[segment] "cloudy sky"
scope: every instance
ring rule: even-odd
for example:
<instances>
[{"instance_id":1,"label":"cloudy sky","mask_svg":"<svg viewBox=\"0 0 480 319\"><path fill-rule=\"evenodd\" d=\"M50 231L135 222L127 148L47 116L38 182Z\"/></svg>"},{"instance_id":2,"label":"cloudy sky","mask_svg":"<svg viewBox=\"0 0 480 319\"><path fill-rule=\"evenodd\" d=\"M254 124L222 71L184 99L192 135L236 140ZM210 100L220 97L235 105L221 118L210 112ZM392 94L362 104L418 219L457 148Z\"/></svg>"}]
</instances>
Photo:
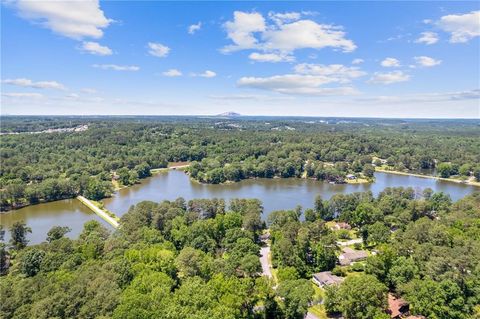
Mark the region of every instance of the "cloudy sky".
<instances>
[{"instance_id":1,"label":"cloudy sky","mask_svg":"<svg viewBox=\"0 0 480 319\"><path fill-rule=\"evenodd\" d=\"M137 114L164 115L177 114L215 114L227 111L234 111L248 115L286 115L383 117L480 118L480 2L337 2L197 2L57 1L6 0L1 3L1 114Z\"/></svg>"}]
</instances>

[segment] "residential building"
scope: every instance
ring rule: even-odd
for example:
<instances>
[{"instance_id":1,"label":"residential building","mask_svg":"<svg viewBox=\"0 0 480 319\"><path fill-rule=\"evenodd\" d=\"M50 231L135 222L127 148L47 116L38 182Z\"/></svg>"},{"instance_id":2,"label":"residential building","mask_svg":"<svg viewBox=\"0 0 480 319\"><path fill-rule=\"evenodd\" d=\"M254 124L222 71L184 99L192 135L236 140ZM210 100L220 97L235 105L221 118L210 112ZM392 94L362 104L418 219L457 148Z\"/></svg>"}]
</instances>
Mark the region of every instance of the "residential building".
<instances>
[{"instance_id":1,"label":"residential building","mask_svg":"<svg viewBox=\"0 0 480 319\"><path fill-rule=\"evenodd\" d=\"M344 279L345 278L334 275L329 271L324 271L326 272L315 273L312 278L315 283L320 287L323 287L341 283Z\"/></svg>"}]
</instances>

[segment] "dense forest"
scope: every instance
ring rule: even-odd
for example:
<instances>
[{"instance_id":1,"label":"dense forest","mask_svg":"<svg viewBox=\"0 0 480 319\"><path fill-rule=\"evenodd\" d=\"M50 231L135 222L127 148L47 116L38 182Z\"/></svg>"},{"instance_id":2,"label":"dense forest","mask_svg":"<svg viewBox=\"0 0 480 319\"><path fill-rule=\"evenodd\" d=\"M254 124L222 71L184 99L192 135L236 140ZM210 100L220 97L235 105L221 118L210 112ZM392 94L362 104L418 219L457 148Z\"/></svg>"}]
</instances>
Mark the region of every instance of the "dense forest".
<instances>
[{"instance_id":1,"label":"dense forest","mask_svg":"<svg viewBox=\"0 0 480 319\"><path fill-rule=\"evenodd\" d=\"M87 222L78 239L73 240L64 236L70 229L63 227L54 227L48 232L45 243L28 247L26 236L31 230L19 222L11 228L12 240L0 245L0 295L0 317L5 318L286 318L303 318L307 311L317 311L328 317L340 314L347 319L390 318L386 294L393 294L408 301L410 314L433 319L480 318L480 193L472 194L453 204L447 195L426 190L420 195L412 189L387 188L375 198L369 192L334 196L329 200L315 199L314 209L271 212L266 226L261 220L262 204L256 199L234 199L228 204L220 199L184 201L142 202L132 207L121 219L121 227L111 234L96 221ZM349 265L339 265L340 246L337 242L358 236L363 242L354 244L352 248L368 251L367 260ZM344 279L340 284L319 289L311 280L313 273L327 270ZM274 278L261 277L260 246L270 244ZM337 230L331 226L337 223L348 223L352 230Z\"/></svg>"},{"instance_id":2,"label":"dense forest","mask_svg":"<svg viewBox=\"0 0 480 319\"><path fill-rule=\"evenodd\" d=\"M109 196L115 187L131 185L150 175L152 169L166 167L169 162L187 161L191 163L188 172L192 178L205 183L220 183L258 177L307 177L342 184L348 174L371 181L376 167L409 172L425 172L446 177L455 176L461 179L480 178L480 143L479 124L475 121L453 121L347 120L333 119L328 120L292 118L244 118L226 119L222 118L166 117L74 117L40 118L32 117L3 117L0 144L0 208L5 210L35 203L73 197L81 194L91 199L100 199ZM28 134L50 129L73 128L87 125L87 130Z\"/></svg>"}]
</instances>

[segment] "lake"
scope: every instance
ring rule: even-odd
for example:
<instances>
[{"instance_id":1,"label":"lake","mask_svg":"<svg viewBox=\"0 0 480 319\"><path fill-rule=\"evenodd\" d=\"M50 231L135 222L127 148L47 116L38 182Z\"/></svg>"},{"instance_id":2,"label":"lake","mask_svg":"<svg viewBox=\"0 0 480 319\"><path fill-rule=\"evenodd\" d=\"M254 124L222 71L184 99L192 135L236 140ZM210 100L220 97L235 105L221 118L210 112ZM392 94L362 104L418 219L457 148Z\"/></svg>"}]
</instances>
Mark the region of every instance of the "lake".
<instances>
[{"instance_id":1,"label":"lake","mask_svg":"<svg viewBox=\"0 0 480 319\"><path fill-rule=\"evenodd\" d=\"M312 207L316 195L320 194L325 199L329 199L333 194L372 191L375 196L386 187L412 187L420 191L426 188L430 188L437 192L446 192L455 201L475 191L480 190L480 188L468 185L425 178L376 172L376 182L371 184L346 184L334 185L320 181L301 179L250 179L235 183L223 185L210 185L194 182L182 171L171 170L167 172L163 172L144 180L139 184L119 190L114 196L103 201L106 208L120 216L126 213L130 206L144 200L148 200L158 202L166 199L171 201L181 196L187 200L195 198L223 198L227 200L233 198L258 198L263 202L264 210L264 219L271 211L283 209L291 209L298 205L307 208ZM73 229L69 237L76 237L80 233L85 222L93 219L101 221L107 227L111 227L75 199L71 199L30 206L0 215L0 224L7 228L11 226L15 221L23 220L32 228L33 233L29 235L30 243L38 243L45 240L46 234L51 227L56 225L67 226Z\"/></svg>"},{"instance_id":2,"label":"lake","mask_svg":"<svg viewBox=\"0 0 480 319\"><path fill-rule=\"evenodd\" d=\"M66 199L58 201L29 206L19 209L0 214L0 224L7 230L17 221L24 221L32 229L32 233L27 236L31 243L38 243L45 241L47 232L54 226L67 226L72 229L68 236L75 239L81 233L84 223L91 220L96 220L100 222L106 227L112 227L76 199ZM10 237L8 231L5 235L5 240L8 241Z\"/></svg>"}]
</instances>

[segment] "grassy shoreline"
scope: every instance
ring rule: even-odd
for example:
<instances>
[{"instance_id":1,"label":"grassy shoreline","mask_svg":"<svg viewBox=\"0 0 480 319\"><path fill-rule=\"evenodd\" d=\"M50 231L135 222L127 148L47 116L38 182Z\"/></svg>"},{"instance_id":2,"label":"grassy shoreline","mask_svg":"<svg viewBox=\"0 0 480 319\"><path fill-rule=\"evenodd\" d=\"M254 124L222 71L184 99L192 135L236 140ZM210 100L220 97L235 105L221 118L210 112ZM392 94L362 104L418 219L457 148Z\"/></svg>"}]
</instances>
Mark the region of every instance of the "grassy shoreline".
<instances>
[{"instance_id":1,"label":"grassy shoreline","mask_svg":"<svg viewBox=\"0 0 480 319\"><path fill-rule=\"evenodd\" d=\"M118 228L119 226L119 221L120 219L113 213L102 207L104 206L100 204L101 203L91 200L90 200L82 196L77 196L77 199L83 204L114 228Z\"/></svg>"},{"instance_id":2,"label":"grassy shoreline","mask_svg":"<svg viewBox=\"0 0 480 319\"><path fill-rule=\"evenodd\" d=\"M378 168L374 169L378 172L394 174L398 175L411 176L415 177L433 179L443 181L451 182L459 184L464 184L466 185L480 187L480 182L478 182L471 180L463 180L448 178L444 178L436 176L429 175L425 175L414 173L405 172L392 170L388 170L376 167Z\"/></svg>"},{"instance_id":3,"label":"grassy shoreline","mask_svg":"<svg viewBox=\"0 0 480 319\"><path fill-rule=\"evenodd\" d=\"M422 178L432 179L466 185L480 188L480 182L477 182L472 179L470 180L462 180L450 178L444 178L436 176L419 174L386 169L382 168L376 167L375 171L377 172L400 175L417 177ZM165 168L161 168L151 169L152 176L160 173L167 172L170 170L184 170L190 165L186 164L188 165L170 166ZM40 200L38 203L32 204L26 204L15 207L12 207L7 210L0 212L0 214L6 213L20 209L29 206L51 202L51 201ZM371 181L363 178L359 178L354 180L346 180L346 184L366 184L375 182L375 180ZM131 186L122 186L117 181L112 182L114 189L114 193L122 189L130 187ZM190 177L190 180L199 184L204 184L209 185L209 184L201 182ZM226 181L228 182L217 184L220 185L225 185L232 184L238 182L230 181ZM58 199L60 200L69 199L73 199L76 197L72 197L68 198ZM307 177L302 176L301 179L307 179ZM251 179L258 179L256 178L248 178ZM275 177L279 179L281 177Z\"/></svg>"}]
</instances>

